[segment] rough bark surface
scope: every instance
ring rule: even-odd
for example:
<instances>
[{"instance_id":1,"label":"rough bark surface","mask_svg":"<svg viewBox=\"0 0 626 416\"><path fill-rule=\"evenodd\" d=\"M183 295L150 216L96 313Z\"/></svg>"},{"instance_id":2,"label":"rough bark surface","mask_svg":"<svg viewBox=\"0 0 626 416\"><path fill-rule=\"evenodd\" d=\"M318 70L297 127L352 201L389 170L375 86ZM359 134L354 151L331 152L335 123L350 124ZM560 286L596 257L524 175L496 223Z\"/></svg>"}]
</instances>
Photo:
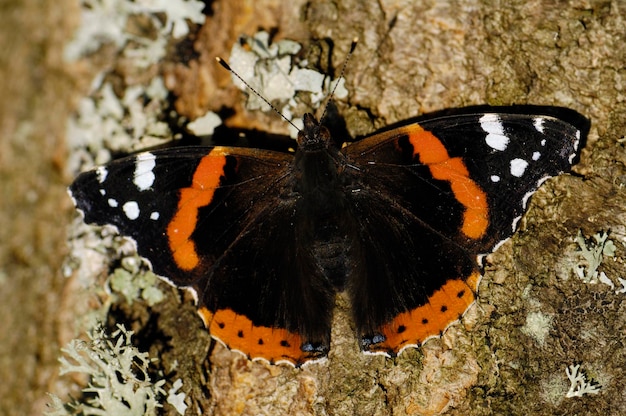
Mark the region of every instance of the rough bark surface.
<instances>
[{"instance_id":1,"label":"rough bark surface","mask_svg":"<svg viewBox=\"0 0 626 416\"><path fill-rule=\"evenodd\" d=\"M123 321L137 333L142 346L157 358L170 383L181 377L190 415L200 408L204 414L381 415L481 415L626 414L624 388L626 293L620 293L619 277L623 277L626 234L626 153L623 145L626 125L626 5L620 1L394 1L213 1L205 23L195 34L187 63L166 58L161 69L180 115L193 118L209 109L234 108L229 125L282 130L282 123L276 116L243 112L241 95L232 87L229 75L213 62L216 55L225 56L240 34L253 35L259 27L274 31L276 39L293 38L311 50L332 40L330 72L339 69L353 37L361 39L345 75L349 97L337 105L354 137L391 123L437 109L477 104L530 104L568 106L589 117L592 123L589 139L575 173L549 181L538 191L518 233L490 257L474 308L442 337L392 359L360 354L344 298L338 297L329 360L297 370L252 362L209 341L190 299L171 288L165 301L152 308L138 304L113 306L109 319ZM75 280L62 276L66 237L73 213L64 189L72 178L65 174L65 124L79 96L85 94L96 67L114 66L103 50L78 64L65 64L60 55L80 17L74 2L7 1L0 14L0 36L6 46L0 50L0 290L0 414L41 414L48 399L45 392L77 394L73 378L58 378L59 349L76 335L77 322L96 296L83 294ZM580 228L587 237L606 229L617 247L614 259L606 259L601 268L617 287L582 282L572 270L580 259L575 238ZM569 384L564 369L578 362L603 386L599 394L565 399ZM94 265L94 275L107 273L109 265ZM141 334L160 335L150 344ZM162 414L177 414L167 404Z\"/></svg>"}]
</instances>

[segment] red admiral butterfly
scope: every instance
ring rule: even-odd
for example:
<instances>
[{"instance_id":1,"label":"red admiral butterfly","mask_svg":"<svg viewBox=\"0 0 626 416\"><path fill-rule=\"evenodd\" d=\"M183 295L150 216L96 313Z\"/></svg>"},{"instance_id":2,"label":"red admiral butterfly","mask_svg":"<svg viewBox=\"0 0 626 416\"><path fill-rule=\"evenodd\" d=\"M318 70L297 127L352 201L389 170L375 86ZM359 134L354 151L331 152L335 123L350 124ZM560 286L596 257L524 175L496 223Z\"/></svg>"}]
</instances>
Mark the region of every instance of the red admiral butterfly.
<instances>
[{"instance_id":1,"label":"red admiral butterfly","mask_svg":"<svg viewBox=\"0 0 626 416\"><path fill-rule=\"evenodd\" d=\"M329 349L331 320L336 292L346 291L351 301L352 314L363 352L392 355L439 335L474 303L481 274L481 257L493 250L514 232L532 194L548 178L570 169L588 129L588 121L576 112L558 107L467 108L388 129L341 148L335 147L328 129L318 123L312 114L305 114L295 154L238 147L184 147L140 153L81 174L69 188L78 209L83 212L87 223L116 225L120 233L135 240L139 253L150 261L155 272L177 286L192 289L197 296L200 316L214 338L252 358L297 365L326 356Z\"/></svg>"}]
</instances>

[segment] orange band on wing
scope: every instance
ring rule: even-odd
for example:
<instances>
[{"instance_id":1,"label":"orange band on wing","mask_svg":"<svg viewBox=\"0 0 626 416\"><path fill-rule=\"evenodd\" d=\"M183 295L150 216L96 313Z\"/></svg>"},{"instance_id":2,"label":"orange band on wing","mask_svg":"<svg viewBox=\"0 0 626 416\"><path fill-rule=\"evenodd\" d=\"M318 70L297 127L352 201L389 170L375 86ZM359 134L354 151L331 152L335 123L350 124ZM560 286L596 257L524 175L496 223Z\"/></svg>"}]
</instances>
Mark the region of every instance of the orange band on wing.
<instances>
[{"instance_id":1,"label":"orange band on wing","mask_svg":"<svg viewBox=\"0 0 626 416\"><path fill-rule=\"evenodd\" d=\"M310 359L317 358L312 354L302 351L303 340L300 336L284 329L261 326L255 326L252 321L243 315L238 314L229 309L221 309L213 313L205 307L201 307L198 311L211 335L223 343L230 349L236 350L253 359L262 358L272 363L287 362L297 366Z\"/></svg>"},{"instance_id":2,"label":"orange band on wing","mask_svg":"<svg viewBox=\"0 0 626 416\"><path fill-rule=\"evenodd\" d=\"M190 239L197 225L197 217L199 208L210 204L213 199L215 190L219 187L220 179L223 175L226 162L226 154L217 146L207 155L202 158L194 173L191 186L180 190L178 206L177 211L167 227L167 235L174 259L178 267L184 270L191 270L199 264L199 257L197 253L195 243Z\"/></svg>"},{"instance_id":3,"label":"orange band on wing","mask_svg":"<svg viewBox=\"0 0 626 416\"><path fill-rule=\"evenodd\" d=\"M451 158L442 142L433 134L418 127L412 127L407 132L409 136L409 140L413 147L415 156L419 157L420 162L428 166L432 175L435 179L449 182L454 196L465 208L461 230L467 237L474 239L482 238L488 227L489 212L486 194L470 177L467 167L459 157Z\"/></svg>"},{"instance_id":4,"label":"orange band on wing","mask_svg":"<svg viewBox=\"0 0 626 416\"><path fill-rule=\"evenodd\" d=\"M461 279L450 280L428 298L428 303L398 315L394 320L380 328L380 333L385 336L385 341L370 346L369 351L374 352L378 351L397 353L407 346L420 345L429 338L440 335L448 326L459 319L472 304L475 299L475 292L481 276L478 272L474 272L467 280Z\"/></svg>"}]
</instances>

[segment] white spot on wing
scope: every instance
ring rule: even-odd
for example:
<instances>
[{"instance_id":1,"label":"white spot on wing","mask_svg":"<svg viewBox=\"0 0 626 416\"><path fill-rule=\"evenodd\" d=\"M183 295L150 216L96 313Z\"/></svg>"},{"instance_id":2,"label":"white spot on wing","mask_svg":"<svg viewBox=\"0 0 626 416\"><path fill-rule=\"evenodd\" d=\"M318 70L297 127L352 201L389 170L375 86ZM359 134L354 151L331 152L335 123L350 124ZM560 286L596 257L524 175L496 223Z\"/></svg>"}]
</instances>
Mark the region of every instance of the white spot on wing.
<instances>
[{"instance_id":1,"label":"white spot on wing","mask_svg":"<svg viewBox=\"0 0 626 416\"><path fill-rule=\"evenodd\" d=\"M517 158L510 161L510 174L516 177L521 177L524 173L528 165L528 162L522 159Z\"/></svg>"},{"instance_id":2,"label":"white spot on wing","mask_svg":"<svg viewBox=\"0 0 626 416\"><path fill-rule=\"evenodd\" d=\"M536 130L541 133L544 133L543 123L544 119L540 117L536 117L533 121L533 125Z\"/></svg>"},{"instance_id":3,"label":"white spot on wing","mask_svg":"<svg viewBox=\"0 0 626 416\"><path fill-rule=\"evenodd\" d=\"M497 175L493 175L490 177L491 181L495 183L500 181L501 178Z\"/></svg>"},{"instance_id":4,"label":"white spot on wing","mask_svg":"<svg viewBox=\"0 0 626 416\"><path fill-rule=\"evenodd\" d=\"M107 167L101 166L96 169L96 175L99 182L99 183L103 183L106 179L108 172L106 168Z\"/></svg>"},{"instance_id":5,"label":"white spot on wing","mask_svg":"<svg viewBox=\"0 0 626 416\"><path fill-rule=\"evenodd\" d=\"M533 151L532 158L535 162L536 161L541 157L541 153L537 151L535 151L534 153Z\"/></svg>"},{"instance_id":6,"label":"white spot on wing","mask_svg":"<svg viewBox=\"0 0 626 416\"><path fill-rule=\"evenodd\" d=\"M503 126L501 121L498 115L492 113L490 114L484 114L479 120L480 123L483 130L489 133L499 134L503 134Z\"/></svg>"},{"instance_id":7,"label":"white spot on wing","mask_svg":"<svg viewBox=\"0 0 626 416\"><path fill-rule=\"evenodd\" d=\"M507 148L509 141L508 137L501 135L497 135L490 133L485 138L487 145L496 150L503 151Z\"/></svg>"},{"instance_id":8,"label":"white spot on wing","mask_svg":"<svg viewBox=\"0 0 626 416\"><path fill-rule=\"evenodd\" d=\"M150 213L150 219L154 220L158 220L160 216L159 212L155 212L157 211Z\"/></svg>"},{"instance_id":9,"label":"white spot on wing","mask_svg":"<svg viewBox=\"0 0 626 416\"><path fill-rule=\"evenodd\" d=\"M117 207L118 207L118 201L112 198L109 198L108 201L107 200L109 206L114 208Z\"/></svg>"},{"instance_id":10,"label":"white spot on wing","mask_svg":"<svg viewBox=\"0 0 626 416\"><path fill-rule=\"evenodd\" d=\"M496 150L503 151L506 149L509 143L509 139L506 135L505 137L503 124L497 114L486 114L479 119L482 129L488 133L485 139L487 145Z\"/></svg>"},{"instance_id":11,"label":"white spot on wing","mask_svg":"<svg viewBox=\"0 0 626 416\"><path fill-rule=\"evenodd\" d=\"M104 196L106 195L106 191L103 189L99 189L99 193L103 196Z\"/></svg>"},{"instance_id":12,"label":"white spot on wing","mask_svg":"<svg viewBox=\"0 0 626 416\"><path fill-rule=\"evenodd\" d=\"M141 192L150 188L154 184L155 177L153 170L156 164L154 155L148 151L137 155L135 163L135 169L133 182Z\"/></svg>"},{"instance_id":13,"label":"white spot on wing","mask_svg":"<svg viewBox=\"0 0 626 416\"><path fill-rule=\"evenodd\" d=\"M136 220L139 216L140 211L137 202L133 201L129 201L124 204L122 208L127 217L131 220Z\"/></svg>"}]
</instances>

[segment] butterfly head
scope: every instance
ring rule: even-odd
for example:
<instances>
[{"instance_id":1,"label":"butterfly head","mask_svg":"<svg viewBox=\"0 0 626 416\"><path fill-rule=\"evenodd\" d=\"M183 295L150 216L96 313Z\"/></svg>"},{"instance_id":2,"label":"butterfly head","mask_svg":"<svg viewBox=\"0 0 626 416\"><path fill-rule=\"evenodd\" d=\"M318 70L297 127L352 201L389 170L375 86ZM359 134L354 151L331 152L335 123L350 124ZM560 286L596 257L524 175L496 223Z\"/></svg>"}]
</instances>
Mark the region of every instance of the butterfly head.
<instances>
[{"instance_id":1,"label":"butterfly head","mask_svg":"<svg viewBox=\"0 0 626 416\"><path fill-rule=\"evenodd\" d=\"M312 114L306 113L303 117L303 129L298 134L297 140L300 149L309 152L314 152L327 149L330 142L330 133L326 127L322 126Z\"/></svg>"}]
</instances>

